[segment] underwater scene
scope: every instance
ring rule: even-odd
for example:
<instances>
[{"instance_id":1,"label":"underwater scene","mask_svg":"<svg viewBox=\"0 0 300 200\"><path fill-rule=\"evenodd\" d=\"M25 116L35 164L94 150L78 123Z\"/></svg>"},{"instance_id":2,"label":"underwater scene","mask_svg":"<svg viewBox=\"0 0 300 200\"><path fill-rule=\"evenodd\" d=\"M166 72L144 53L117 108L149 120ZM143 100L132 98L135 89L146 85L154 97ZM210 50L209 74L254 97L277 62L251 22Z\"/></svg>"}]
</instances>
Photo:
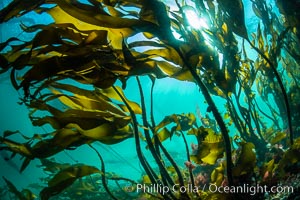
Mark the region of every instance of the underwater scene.
<instances>
[{"instance_id":1,"label":"underwater scene","mask_svg":"<svg viewBox=\"0 0 300 200\"><path fill-rule=\"evenodd\" d=\"M0 200L96 200L100 199L115 200L195 200L237 200L266 199L289 200L300 199L300 0L0 0Z\"/></svg>"}]
</instances>

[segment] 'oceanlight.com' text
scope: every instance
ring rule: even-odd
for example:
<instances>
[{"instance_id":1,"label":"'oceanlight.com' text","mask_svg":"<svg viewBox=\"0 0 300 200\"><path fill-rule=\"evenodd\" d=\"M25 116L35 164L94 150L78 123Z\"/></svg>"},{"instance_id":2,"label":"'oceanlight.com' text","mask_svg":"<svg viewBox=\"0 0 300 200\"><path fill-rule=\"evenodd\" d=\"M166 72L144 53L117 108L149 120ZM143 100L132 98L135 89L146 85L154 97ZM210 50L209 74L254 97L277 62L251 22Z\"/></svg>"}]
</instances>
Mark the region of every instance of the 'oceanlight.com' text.
<instances>
[{"instance_id":1,"label":"'oceanlight.com' text","mask_svg":"<svg viewBox=\"0 0 300 200\"><path fill-rule=\"evenodd\" d=\"M277 186L267 187L266 185L262 186L258 184L257 185L253 185L245 184L238 186L218 186L215 184L209 184L201 186L194 186L190 184L183 186L181 186L178 184L173 185L172 187L168 186L164 186L160 184L137 184L136 192L149 193L155 193L166 194L170 192L175 193L198 193L202 191L208 191L212 193L222 193L227 194L232 193L230 194L241 193L253 195L254 195L258 193L293 193L293 187L291 186L280 186L282 185Z\"/></svg>"}]
</instances>

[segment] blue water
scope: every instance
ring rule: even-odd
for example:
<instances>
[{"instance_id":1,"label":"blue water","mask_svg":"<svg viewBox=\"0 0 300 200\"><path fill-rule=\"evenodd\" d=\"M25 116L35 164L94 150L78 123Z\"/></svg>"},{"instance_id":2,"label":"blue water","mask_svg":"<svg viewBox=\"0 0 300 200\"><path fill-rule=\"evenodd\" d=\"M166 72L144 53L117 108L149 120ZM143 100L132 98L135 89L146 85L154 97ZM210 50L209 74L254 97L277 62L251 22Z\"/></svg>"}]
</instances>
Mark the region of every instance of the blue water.
<instances>
[{"instance_id":1,"label":"blue water","mask_svg":"<svg viewBox=\"0 0 300 200\"><path fill-rule=\"evenodd\" d=\"M153 94L154 104L154 114L156 123L160 122L164 117L173 114L192 113L196 116L198 108L203 116L207 114L213 119L212 113L206 112L208 107L198 86L194 83L176 80L169 78L165 78L156 81ZM11 86L9 73L0 75L0 109L1 113L0 122L0 133L9 130L13 131L17 130L29 137L36 133L44 133L53 131L51 127L34 127L29 118L29 111L26 106L19 104L22 91L17 91ZM115 173L123 177L129 178L138 182L145 173L139 162L136 152L133 137L120 143L112 145L107 145L98 143L94 145L102 155L105 162L106 171ZM40 166L39 168L40 163L37 159L33 160L24 172L20 173L19 170L22 163L21 157L18 155L13 159L6 160L10 156L10 152L0 151L0 176L4 176L9 180L13 182L18 189L27 188L30 184L42 182L41 179L46 176ZM31 39L34 34L23 33L19 26L20 22L29 25L42 23L47 24L53 21L48 15L40 15L32 12L23 17L13 19L6 23L0 24L0 41L2 42L13 36L25 41ZM100 168L100 162L96 153L90 149L86 144L74 150L66 150L55 155L56 162L67 163L73 164L82 163ZM173 136L171 140L165 140L164 145L176 161L180 167L184 168L184 163L187 159L182 137ZM135 78L130 78L127 82L127 86L125 90L126 97L131 100L136 102L140 102L140 95ZM150 99L151 81L147 76L141 78L148 113L150 109ZM255 32L259 21L252 12L246 12L246 21L248 32ZM220 113L223 117L226 111L224 99L214 96L214 100ZM271 112L260 97L257 101L265 112L269 114ZM197 144L196 136L191 135L186 137L188 144L192 143ZM144 142L142 148L146 158L151 157L150 152L145 149L146 145ZM236 130L234 126L229 126L228 129L231 136L236 135ZM251 1L244 1L245 10L251 9ZM0 3L0 8L5 7L11 0L3 0ZM258 55L254 52L249 50L248 57L252 58ZM11 139L23 141L22 136L14 135ZM153 159L149 159L151 165L156 169L157 168ZM0 178L0 186L4 186L5 182ZM39 189L33 189L34 193L39 194ZM197 125L202 123L197 118ZM141 116L138 116L138 121L141 122ZM246 44L246 48L250 50L250 46ZM121 86L121 82L115 84ZM270 99L271 104L275 101ZM241 105L246 106L242 101ZM265 122L268 125L272 122ZM165 1L169 3L173 1Z\"/></svg>"},{"instance_id":2,"label":"blue water","mask_svg":"<svg viewBox=\"0 0 300 200\"><path fill-rule=\"evenodd\" d=\"M178 81L170 78L161 80L157 80L155 85L154 102L154 111L156 122L161 121L164 117L175 113L178 114L191 112L195 114L198 106L203 113L205 113L207 106L204 102L204 98L199 91L198 87L194 83ZM29 112L26 106L18 104L20 96L18 92L11 86L8 74L0 75L0 108L2 117L0 123L0 132L7 130L17 130L28 136L35 133L43 133L52 129L33 127L28 117ZM108 146L101 144L96 145L105 160L107 171L112 171L122 176L129 177L135 180L139 180L144 172L140 166L137 158L133 139L128 139L123 142L118 144ZM39 161L34 160L26 170L21 175L18 171L18 167L23 163L19 159L15 159L7 161L3 159L11 154L3 154L1 162L5 164L0 166L0 175L5 177L9 180L18 180L15 185L19 188L26 188L29 183L35 183L44 175L41 169L33 166L39 165ZM41 23L51 23L52 19L46 15L40 15L32 12L25 17L15 18L7 23L0 24L1 34L1 41L4 41L13 36L17 36L20 40L30 40L34 34L25 34L21 29L19 25L21 22L28 26ZM98 156L90 150L90 148L82 146L74 151L65 150L54 157L60 162L77 164L77 162L100 167ZM165 143L171 153L182 165L186 159L185 147L177 144L182 144L182 138L177 137L173 137L171 141L166 141ZM140 97L135 78L130 78L127 83L127 87L125 93L129 99L139 103ZM149 111L150 103L150 95L151 81L146 77L141 79L148 109ZM196 138L193 136L187 137L188 143L196 143ZM1 7L7 5L9 0L3 0ZM146 156L150 152L145 151ZM0 182L4 183L1 178Z\"/></svg>"}]
</instances>

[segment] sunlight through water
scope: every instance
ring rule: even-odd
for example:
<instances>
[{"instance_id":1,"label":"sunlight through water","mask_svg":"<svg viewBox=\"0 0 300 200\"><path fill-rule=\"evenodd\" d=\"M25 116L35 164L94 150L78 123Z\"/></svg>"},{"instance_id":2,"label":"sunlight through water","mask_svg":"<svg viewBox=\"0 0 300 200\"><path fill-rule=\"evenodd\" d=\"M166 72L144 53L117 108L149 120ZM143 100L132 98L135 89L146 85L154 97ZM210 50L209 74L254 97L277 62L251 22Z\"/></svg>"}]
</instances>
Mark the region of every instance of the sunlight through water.
<instances>
[{"instance_id":1,"label":"sunlight through water","mask_svg":"<svg viewBox=\"0 0 300 200\"><path fill-rule=\"evenodd\" d=\"M200 29L202 28L207 29L209 28L207 24L206 20L198 15L193 7L189 6L185 6L183 9L185 16L190 26L195 29Z\"/></svg>"}]
</instances>

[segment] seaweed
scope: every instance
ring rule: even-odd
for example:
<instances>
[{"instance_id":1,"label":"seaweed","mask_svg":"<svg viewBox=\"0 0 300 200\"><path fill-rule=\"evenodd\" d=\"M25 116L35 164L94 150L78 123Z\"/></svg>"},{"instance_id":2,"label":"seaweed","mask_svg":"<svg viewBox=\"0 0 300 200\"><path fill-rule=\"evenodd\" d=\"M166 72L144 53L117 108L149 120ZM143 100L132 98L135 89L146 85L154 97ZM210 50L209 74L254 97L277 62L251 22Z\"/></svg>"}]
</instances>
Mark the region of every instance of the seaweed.
<instances>
[{"instance_id":1,"label":"seaweed","mask_svg":"<svg viewBox=\"0 0 300 200\"><path fill-rule=\"evenodd\" d=\"M299 173L299 78L299 13L292 5L299 6L296 1L288 2L278 1L270 6L265 0L251 0L253 15L259 22L253 31L246 24L247 17L242 0L227 1L222 0L176 1L171 8L166 2L155 0L94 1L60 0L43 1L13 0L0 11L0 23L9 23L12 19L30 15L32 11L50 16L53 20L48 24L19 24L23 34L33 36L27 40L14 35L0 44L0 75L9 74L11 84L20 94L20 104L27 107L32 125L40 128L51 127L44 133L24 133L20 131L4 131L0 139L0 150L12 152L12 156L4 160L8 161L18 155L22 157L21 172L33 166L31 160L38 159L45 172L52 175L43 181L49 185L40 192L40 199L48 199L55 195L59 198L67 194L72 198L99 198L109 194L111 199L129 198L186 199L241 198L240 194L229 194L213 193L205 189L179 192L170 190L130 194L141 183L147 186L157 185L170 188L177 185L176 189L191 186L195 189L206 184L232 187L244 184L253 185L260 184L269 187L289 180L285 174L297 177ZM195 106L195 112L178 113L175 107L173 113L163 116L159 122L155 111L156 105L154 99L156 81L163 81L168 78L195 83L204 99L204 104L199 100ZM108 146L131 139L139 162L144 173L138 181L108 173L102 155L92 144L101 143ZM88 146L94 150L100 159L101 169L83 164L60 164L49 159L66 150L75 150L81 146ZM180 164L166 144L178 141L176 137L183 137L180 143L184 148L183 156L187 161ZM13 183L4 178L9 191L20 199L35 199L30 190L19 191ZM207 21L204 27L192 26L188 13L193 11L199 22ZM187 138L192 136L198 142L189 146ZM136 78L135 89L128 86L132 78ZM132 100L133 92L139 95L138 100ZM129 183L131 187L123 188L122 181ZM94 181L95 176L101 180L101 185ZM149 91L145 90L148 83L152 85ZM150 97L150 107L147 101L146 94ZM262 194L256 194L255 198L262 198ZM276 6L280 13L273 11Z\"/></svg>"}]
</instances>

